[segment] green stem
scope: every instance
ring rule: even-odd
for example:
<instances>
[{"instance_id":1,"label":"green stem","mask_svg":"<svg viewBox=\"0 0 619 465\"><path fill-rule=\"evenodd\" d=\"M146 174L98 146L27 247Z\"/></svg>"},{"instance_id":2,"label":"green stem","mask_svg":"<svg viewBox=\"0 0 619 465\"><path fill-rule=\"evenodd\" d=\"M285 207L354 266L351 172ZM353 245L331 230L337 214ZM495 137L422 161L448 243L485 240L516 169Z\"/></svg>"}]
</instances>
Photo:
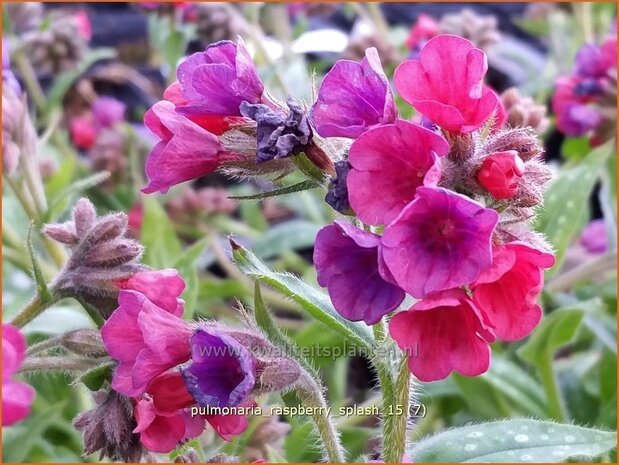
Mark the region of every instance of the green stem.
<instances>
[{"instance_id":1,"label":"green stem","mask_svg":"<svg viewBox=\"0 0 619 465\"><path fill-rule=\"evenodd\" d=\"M410 379L410 373L407 363L407 358L406 356L401 360L398 376L395 384L393 397L394 401L391 414L392 414L390 435L386 431L383 440L384 447L383 456L386 463L400 463L405 452L407 425L409 413Z\"/></svg>"},{"instance_id":2,"label":"green stem","mask_svg":"<svg viewBox=\"0 0 619 465\"><path fill-rule=\"evenodd\" d=\"M548 412L551 418L563 423L567 421L567 414L561 391L560 391L553 368L553 355L549 352L546 353L542 363L538 365L542 383L545 392L548 408Z\"/></svg>"},{"instance_id":3,"label":"green stem","mask_svg":"<svg viewBox=\"0 0 619 465\"><path fill-rule=\"evenodd\" d=\"M47 105L47 100L33 68L29 60L24 53L22 49L14 55L14 63L26 86L29 95L31 95L38 110L43 113Z\"/></svg>"},{"instance_id":4,"label":"green stem","mask_svg":"<svg viewBox=\"0 0 619 465\"><path fill-rule=\"evenodd\" d=\"M51 299L44 301L38 295L33 298L18 314L11 322L11 324L19 328L23 327L47 309L60 300L60 298L53 292Z\"/></svg>"}]
</instances>

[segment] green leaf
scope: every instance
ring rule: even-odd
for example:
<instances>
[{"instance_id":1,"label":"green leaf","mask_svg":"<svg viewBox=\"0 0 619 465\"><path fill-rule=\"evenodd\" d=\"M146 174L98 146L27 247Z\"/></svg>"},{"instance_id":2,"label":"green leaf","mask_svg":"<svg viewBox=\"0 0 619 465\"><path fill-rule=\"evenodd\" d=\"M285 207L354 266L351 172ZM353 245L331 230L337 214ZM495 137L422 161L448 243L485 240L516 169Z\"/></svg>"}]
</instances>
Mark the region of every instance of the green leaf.
<instances>
[{"instance_id":1,"label":"green leaf","mask_svg":"<svg viewBox=\"0 0 619 465\"><path fill-rule=\"evenodd\" d=\"M112 362L107 362L89 370L82 375L77 381L83 383L92 391L96 391L100 390L105 382L111 380L113 369L116 363Z\"/></svg>"},{"instance_id":2,"label":"green leaf","mask_svg":"<svg viewBox=\"0 0 619 465\"><path fill-rule=\"evenodd\" d=\"M581 459L591 459L609 451L616 447L616 433L586 428L574 425L559 424L547 421L519 419L513 420L490 422L451 429L421 440L410 449L408 454L413 462L440 462L471 463L487 462L491 463L510 462L531 462L554 463L576 458Z\"/></svg>"},{"instance_id":3,"label":"green leaf","mask_svg":"<svg viewBox=\"0 0 619 465\"><path fill-rule=\"evenodd\" d=\"M182 249L181 243L176 234L172 224L167 214L154 197L146 196L143 202L144 208L143 221L141 231L141 241L145 248L143 262L155 268L160 269L169 267L176 263L177 257L181 255Z\"/></svg>"},{"instance_id":4,"label":"green leaf","mask_svg":"<svg viewBox=\"0 0 619 465\"><path fill-rule=\"evenodd\" d=\"M34 222L31 222L28 232L27 239L27 247L30 257L33 269L33 274L36 284L38 296L43 303L50 301L52 299L52 295L49 290L38 261L32 242L32 233L34 226Z\"/></svg>"},{"instance_id":5,"label":"green leaf","mask_svg":"<svg viewBox=\"0 0 619 465\"><path fill-rule=\"evenodd\" d=\"M316 236L321 226L315 223L302 220L292 220L275 226L262 235L253 243L252 248L253 252L259 257L263 259L274 257L286 250L295 250L312 247Z\"/></svg>"},{"instance_id":6,"label":"green leaf","mask_svg":"<svg viewBox=\"0 0 619 465\"><path fill-rule=\"evenodd\" d=\"M518 349L517 353L524 360L537 366L544 363L548 355L569 342L574 338L579 328L584 315L583 308L561 308L553 312L545 317L526 343Z\"/></svg>"},{"instance_id":7,"label":"green leaf","mask_svg":"<svg viewBox=\"0 0 619 465\"><path fill-rule=\"evenodd\" d=\"M295 184L270 191L250 195L236 196L230 196L229 198L237 200L243 200L262 199L272 197L280 196L293 193L309 190L320 186L315 180L306 180Z\"/></svg>"},{"instance_id":8,"label":"green leaf","mask_svg":"<svg viewBox=\"0 0 619 465\"><path fill-rule=\"evenodd\" d=\"M553 270L559 269L568 245L581 230L589 219L588 210L588 204L590 196L602 170L614 147L614 141L610 141L594 150L579 164L562 172L545 193L544 198L544 208L540 213L536 222L536 229L546 235L557 252L557 264Z\"/></svg>"},{"instance_id":9,"label":"green leaf","mask_svg":"<svg viewBox=\"0 0 619 465\"><path fill-rule=\"evenodd\" d=\"M109 178L110 174L108 171L101 171L72 183L55 196L44 216L43 222L50 222L56 219L61 213L65 211L70 204L74 194L79 194L86 190L91 188L103 182Z\"/></svg>"},{"instance_id":10,"label":"green leaf","mask_svg":"<svg viewBox=\"0 0 619 465\"><path fill-rule=\"evenodd\" d=\"M204 237L185 250L174 266L186 282L186 286L182 296L185 301L184 319L191 320L195 311L195 306L198 298L199 288L199 283L198 268L196 263L210 241L211 237Z\"/></svg>"},{"instance_id":11,"label":"green leaf","mask_svg":"<svg viewBox=\"0 0 619 465\"><path fill-rule=\"evenodd\" d=\"M62 191L68 187L76 172L77 166L77 157L65 157L55 173L46 181L45 187L46 197L49 199L57 198Z\"/></svg>"},{"instance_id":12,"label":"green leaf","mask_svg":"<svg viewBox=\"0 0 619 465\"><path fill-rule=\"evenodd\" d=\"M363 323L352 322L345 319L336 311L327 295L292 275L271 270L250 251L231 240L233 252L233 258L239 269L246 274L267 284L299 304L308 314L333 330L343 335L355 345L370 350L374 344L374 338L371 329Z\"/></svg>"}]
</instances>

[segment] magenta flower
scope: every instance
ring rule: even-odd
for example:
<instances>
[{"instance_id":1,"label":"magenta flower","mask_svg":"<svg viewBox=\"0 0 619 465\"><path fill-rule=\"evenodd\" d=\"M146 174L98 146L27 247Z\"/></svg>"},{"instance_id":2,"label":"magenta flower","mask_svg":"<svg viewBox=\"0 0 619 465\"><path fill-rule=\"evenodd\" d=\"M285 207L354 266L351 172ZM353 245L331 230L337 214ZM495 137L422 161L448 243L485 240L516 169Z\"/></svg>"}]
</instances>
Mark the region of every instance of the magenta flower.
<instances>
[{"instance_id":1,"label":"magenta flower","mask_svg":"<svg viewBox=\"0 0 619 465\"><path fill-rule=\"evenodd\" d=\"M442 35L429 40L419 53L419 58L407 61L398 66L395 72L394 79L396 87L404 99L421 113L445 130L456 133L469 133L482 126L493 114L497 109L499 100L496 94L489 88L483 85L483 78L487 70L487 61L484 52L474 47L470 41L453 35Z\"/></svg>"},{"instance_id":2,"label":"magenta flower","mask_svg":"<svg viewBox=\"0 0 619 465\"><path fill-rule=\"evenodd\" d=\"M489 367L491 351L488 343L494 340L492 332L485 326L478 310L465 292L459 289L454 289L436 294L416 303L411 309L396 314L389 322L389 332L400 348L408 354L408 363L410 371L420 380L426 382L444 379L453 371L468 376L476 376L486 372Z\"/></svg>"},{"instance_id":3,"label":"magenta flower","mask_svg":"<svg viewBox=\"0 0 619 465\"><path fill-rule=\"evenodd\" d=\"M145 296L154 304L159 307L176 316L181 317L183 313L184 305L183 300L178 298L182 293L186 284L176 269L166 269L162 270L146 271L136 273L125 279L114 282L120 289L137 291Z\"/></svg>"},{"instance_id":4,"label":"magenta flower","mask_svg":"<svg viewBox=\"0 0 619 465\"><path fill-rule=\"evenodd\" d=\"M256 67L245 46L244 42L239 38L236 45L230 41L222 41L211 45L203 52L196 53L190 56L178 67L177 76L182 90L182 94L188 105L180 107L179 111L186 115L196 114L241 116L239 108L243 100L253 104L261 102L264 89L263 85L257 73Z\"/></svg>"},{"instance_id":5,"label":"magenta flower","mask_svg":"<svg viewBox=\"0 0 619 465\"><path fill-rule=\"evenodd\" d=\"M256 361L252 354L235 339L215 329L203 327L196 330L191 337L190 341L191 353L191 363L181 369L183 375L189 391L200 406L225 407L238 406L248 398L256 382Z\"/></svg>"},{"instance_id":6,"label":"magenta flower","mask_svg":"<svg viewBox=\"0 0 619 465\"><path fill-rule=\"evenodd\" d=\"M30 410L36 394L33 388L27 384L13 379L13 375L17 372L25 357L26 349L26 341L24 337L17 328L9 324L2 324L2 426L9 426L24 419L30 414Z\"/></svg>"},{"instance_id":7,"label":"magenta flower","mask_svg":"<svg viewBox=\"0 0 619 465\"><path fill-rule=\"evenodd\" d=\"M144 118L145 124L150 131L161 139L150 153L146 162L146 173L150 182L141 192L147 193L159 192L166 193L171 186L214 172L220 163L221 153L221 146L218 137L176 112L174 104L168 101L159 101L146 114Z\"/></svg>"},{"instance_id":8,"label":"magenta flower","mask_svg":"<svg viewBox=\"0 0 619 465\"><path fill-rule=\"evenodd\" d=\"M418 187L417 196L386 229L381 240L382 255L397 284L415 298L422 298L432 293L458 287L472 282L478 277L481 271L492 264L491 238L499 216L494 210L488 209L464 196L442 188L430 187Z\"/></svg>"},{"instance_id":9,"label":"magenta flower","mask_svg":"<svg viewBox=\"0 0 619 465\"><path fill-rule=\"evenodd\" d=\"M109 128L124 120L124 117L126 109L126 105L122 102L112 97L104 96L96 99L92 105L92 111L99 126L105 128Z\"/></svg>"},{"instance_id":10,"label":"magenta flower","mask_svg":"<svg viewBox=\"0 0 619 465\"><path fill-rule=\"evenodd\" d=\"M361 135L351 146L348 161L352 167L347 176L348 198L351 206L359 218L367 224L377 225L390 223L414 197L418 186L437 186L441 176L439 157L447 154L450 146L443 137L418 125L402 120L396 120L395 123L374 128Z\"/></svg>"},{"instance_id":11,"label":"magenta flower","mask_svg":"<svg viewBox=\"0 0 619 465\"><path fill-rule=\"evenodd\" d=\"M376 48L370 48L366 50L365 58L359 63L348 60L341 60L337 62L324 78L319 91L318 97L311 111L313 121L317 132L324 137L342 137L355 138L371 127L392 122L396 119L397 112L388 81L383 71Z\"/></svg>"},{"instance_id":12,"label":"magenta flower","mask_svg":"<svg viewBox=\"0 0 619 465\"><path fill-rule=\"evenodd\" d=\"M536 301L543 287L543 270L550 268L554 265L555 259L552 254L540 251L524 243L518 242L511 242L494 249L492 266L483 271L477 280L472 284L473 294L473 300L475 304L483 313L487 322L498 338L509 341L521 339L529 334L539 322L542 316L542 311Z\"/></svg>"},{"instance_id":13,"label":"magenta flower","mask_svg":"<svg viewBox=\"0 0 619 465\"><path fill-rule=\"evenodd\" d=\"M104 344L110 356L119 362L113 377L112 386L116 391L131 397L144 393L149 383L158 375L188 360L190 356L189 340L191 336L191 330L185 321L175 315L178 307L172 312L157 306L139 291L121 290L118 298L119 306L103 326L101 332Z\"/></svg>"},{"instance_id":14,"label":"magenta flower","mask_svg":"<svg viewBox=\"0 0 619 465\"><path fill-rule=\"evenodd\" d=\"M580 238L580 244L591 254L601 254L607 251L609 247L608 240L608 231L604 219L597 219L590 222L583 231Z\"/></svg>"},{"instance_id":15,"label":"magenta flower","mask_svg":"<svg viewBox=\"0 0 619 465\"><path fill-rule=\"evenodd\" d=\"M346 221L337 221L332 225L322 228L317 235L314 251L314 262L317 272L318 284L327 288L334 307L344 317L352 321L363 321L369 325L375 324L387 313L397 308L404 298L404 291L395 285L379 254L380 237L372 233L361 230Z\"/></svg>"}]
</instances>

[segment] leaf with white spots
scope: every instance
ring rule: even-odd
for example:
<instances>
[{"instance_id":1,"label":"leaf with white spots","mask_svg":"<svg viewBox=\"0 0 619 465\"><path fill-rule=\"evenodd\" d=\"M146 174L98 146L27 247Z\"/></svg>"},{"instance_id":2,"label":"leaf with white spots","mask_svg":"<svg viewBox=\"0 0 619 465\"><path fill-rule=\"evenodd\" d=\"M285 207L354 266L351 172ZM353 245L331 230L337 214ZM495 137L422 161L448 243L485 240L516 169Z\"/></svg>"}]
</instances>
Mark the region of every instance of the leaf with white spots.
<instances>
[{"instance_id":1,"label":"leaf with white spots","mask_svg":"<svg viewBox=\"0 0 619 465\"><path fill-rule=\"evenodd\" d=\"M498 463L505 462L526 462L553 463L574 459L586 460L598 457L616 447L616 432L610 432L570 425L530 419L516 419L471 425L447 430L422 440L412 446L407 455L416 463L423 462L474 462Z\"/></svg>"},{"instance_id":2,"label":"leaf with white spots","mask_svg":"<svg viewBox=\"0 0 619 465\"><path fill-rule=\"evenodd\" d=\"M557 263L554 270L559 268L568 245L582 229L589 219L589 199L602 170L606 167L606 163L614 148L614 140L595 149L577 165L563 171L547 190L544 196L544 207L537 218L536 229L545 234L557 253Z\"/></svg>"}]
</instances>

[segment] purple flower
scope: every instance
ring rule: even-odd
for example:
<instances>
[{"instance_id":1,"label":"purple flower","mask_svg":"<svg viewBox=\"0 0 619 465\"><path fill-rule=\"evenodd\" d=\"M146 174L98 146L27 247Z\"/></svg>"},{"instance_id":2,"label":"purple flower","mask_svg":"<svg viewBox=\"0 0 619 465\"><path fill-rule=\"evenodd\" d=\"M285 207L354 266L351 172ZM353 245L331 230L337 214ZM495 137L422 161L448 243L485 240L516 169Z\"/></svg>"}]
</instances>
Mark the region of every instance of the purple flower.
<instances>
[{"instance_id":1,"label":"purple flower","mask_svg":"<svg viewBox=\"0 0 619 465\"><path fill-rule=\"evenodd\" d=\"M241 116L239 109L241 102L257 103L261 102L264 89L256 68L242 40L238 38L237 45L230 41L221 41L209 46L205 51L193 54L180 64L177 71L177 75L181 88L183 98L187 100L187 105L178 108L179 112L188 115L206 114L211 115Z\"/></svg>"},{"instance_id":2,"label":"purple flower","mask_svg":"<svg viewBox=\"0 0 619 465\"><path fill-rule=\"evenodd\" d=\"M415 196L416 189L423 185L436 186L441 176L439 157L447 154L450 146L443 137L418 125L402 120L396 120L395 123L374 128L361 135L352 145L350 149L349 162L352 168L347 178L350 205L361 220L366 223L375 225L390 223L400 212Z\"/></svg>"},{"instance_id":3,"label":"purple flower","mask_svg":"<svg viewBox=\"0 0 619 465\"><path fill-rule=\"evenodd\" d=\"M599 47L592 44L585 44L578 52L575 59L576 65L575 72L582 77L596 78L605 77L608 72L609 64Z\"/></svg>"},{"instance_id":4,"label":"purple flower","mask_svg":"<svg viewBox=\"0 0 619 465\"><path fill-rule=\"evenodd\" d=\"M565 134L576 137L584 135L598 127L602 121L602 117L598 110L590 105L575 103L565 104L557 114L557 124Z\"/></svg>"},{"instance_id":5,"label":"purple flower","mask_svg":"<svg viewBox=\"0 0 619 465\"><path fill-rule=\"evenodd\" d=\"M608 250L608 242L607 229L603 219L597 219L590 222L583 231L580 239L580 243L590 254L602 254Z\"/></svg>"},{"instance_id":6,"label":"purple flower","mask_svg":"<svg viewBox=\"0 0 619 465\"><path fill-rule=\"evenodd\" d=\"M181 368L188 389L199 405L215 407L230 407L239 405L248 398L256 382L256 361L252 354L234 338L214 328L207 328L203 327L196 330L190 340L192 360L188 367Z\"/></svg>"},{"instance_id":7,"label":"purple flower","mask_svg":"<svg viewBox=\"0 0 619 465\"><path fill-rule=\"evenodd\" d=\"M405 290L415 298L423 298L432 293L458 287L472 282L478 277L481 271L491 265L492 261L491 237L498 220L498 215L494 210L488 209L464 196L442 188L432 187L418 187L417 196L386 229L381 240L382 255L396 282Z\"/></svg>"},{"instance_id":8,"label":"purple flower","mask_svg":"<svg viewBox=\"0 0 619 465\"><path fill-rule=\"evenodd\" d=\"M104 96L96 99L92 105L92 111L99 125L104 128L109 128L115 125L115 124L124 120L126 105L120 101L112 97Z\"/></svg>"},{"instance_id":9,"label":"purple flower","mask_svg":"<svg viewBox=\"0 0 619 465\"><path fill-rule=\"evenodd\" d=\"M344 221L336 221L335 224L324 227L318 233L314 250L314 261L317 271L318 284L327 288L334 307L344 317L352 321L363 321L371 325L377 323L382 316L398 307L405 295L402 289L392 283L393 279L384 264L379 254L380 237L372 233L361 230Z\"/></svg>"},{"instance_id":10,"label":"purple flower","mask_svg":"<svg viewBox=\"0 0 619 465\"><path fill-rule=\"evenodd\" d=\"M337 62L325 77L320 88L317 100L312 109L312 118L317 132L324 137L342 137L355 138L368 129L376 125L394 122L397 112L388 81L381 66L377 50L371 48L366 50L366 57L359 63L347 60L341 60Z\"/></svg>"},{"instance_id":11,"label":"purple flower","mask_svg":"<svg viewBox=\"0 0 619 465\"><path fill-rule=\"evenodd\" d=\"M8 41L5 41L4 36L2 39L2 76L3 84L10 86L16 95L21 95L21 88L19 83L15 76L10 67L10 57Z\"/></svg>"}]
</instances>

